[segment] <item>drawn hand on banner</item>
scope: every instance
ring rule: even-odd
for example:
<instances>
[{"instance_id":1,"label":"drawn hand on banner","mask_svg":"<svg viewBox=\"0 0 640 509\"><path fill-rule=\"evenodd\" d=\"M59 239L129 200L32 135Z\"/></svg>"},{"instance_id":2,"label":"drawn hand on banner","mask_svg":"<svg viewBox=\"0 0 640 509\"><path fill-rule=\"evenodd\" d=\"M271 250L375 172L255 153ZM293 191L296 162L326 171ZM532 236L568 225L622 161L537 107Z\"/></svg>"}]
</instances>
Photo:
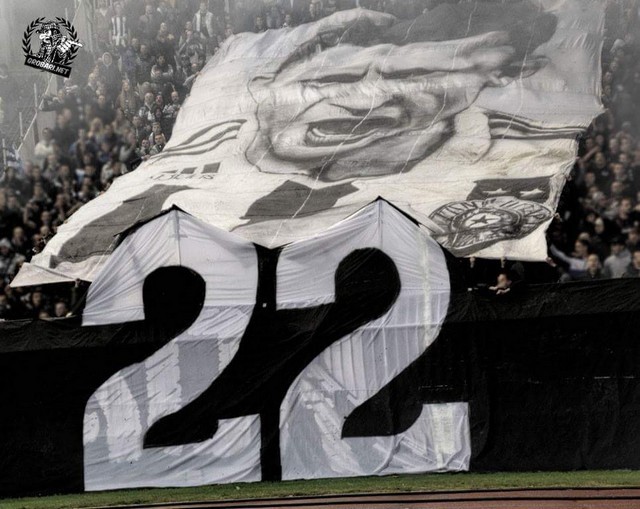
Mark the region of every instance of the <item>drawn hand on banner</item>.
<instances>
[{"instance_id":1,"label":"drawn hand on banner","mask_svg":"<svg viewBox=\"0 0 640 509\"><path fill-rule=\"evenodd\" d=\"M470 107L485 87L501 87L534 73L547 63L544 57L531 55L529 51L551 37L555 29L555 16L543 14L532 4L522 2L518 11L520 26L528 22L538 25L539 33L524 25L520 31L498 28L494 20L482 18L469 22L474 12L467 8L429 12L409 24L379 13L359 9L337 13L310 29L307 24L286 35L292 49L281 56L276 70L256 76L250 84L251 93L257 102L258 133L246 153L248 160L264 172L316 174L321 179L331 181L356 177L370 177L395 173L409 169L441 145L453 132L453 118ZM453 31L450 38L445 39L434 17L446 22L469 26L466 32ZM524 38L529 39L530 48L522 52Z\"/></svg>"}]
</instances>

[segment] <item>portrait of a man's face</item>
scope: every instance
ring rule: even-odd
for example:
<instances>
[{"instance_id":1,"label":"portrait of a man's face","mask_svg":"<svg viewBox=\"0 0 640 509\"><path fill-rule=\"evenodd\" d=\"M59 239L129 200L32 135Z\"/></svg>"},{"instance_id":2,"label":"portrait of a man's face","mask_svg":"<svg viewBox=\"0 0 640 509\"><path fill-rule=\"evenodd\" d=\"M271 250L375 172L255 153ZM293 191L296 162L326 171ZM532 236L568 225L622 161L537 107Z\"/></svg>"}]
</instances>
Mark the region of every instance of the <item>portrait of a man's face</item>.
<instances>
[{"instance_id":1,"label":"portrait of a man's face","mask_svg":"<svg viewBox=\"0 0 640 509\"><path fill-rule=\"evenodd\" d=\"M113 238L127 227L176 206L211 224L265 246L279 246L319 234L381 197L424 225L441 244L457 256L508 257L545 260L544 229L553 216L567 172L576 159L576 136L602 112L599 84L604 6L596 0L485 0L453 2L443 1L410 19L403 10L342 9L308 23L228 36L195 79L164 149L116 181L109 191L73 216L48 245L36 263L78 277L95 270L114 246Z\"/></svg>"},{"instance_id":2,"label":"portrait of a man's face","mask_svg":"<svg viewBox=\"0 0 640 509\"><path fill-rule=\"evenodd\" d=\"M247 158L262 171L273 173L305 173L330 181L356 177L372 177L408 171L454 134L453 118L470 107L485 87L504 87L515 79L530 75L545 65L545 58L531 53L552 36L556 25L555 17L540 10L532 1L513 4L443 4L413 21L399 21L390 16L354 18L317 33L286 58L273 76L257 76L249 85L257 101L258 135L247 151Z\"/></svg>"}]
</instances>

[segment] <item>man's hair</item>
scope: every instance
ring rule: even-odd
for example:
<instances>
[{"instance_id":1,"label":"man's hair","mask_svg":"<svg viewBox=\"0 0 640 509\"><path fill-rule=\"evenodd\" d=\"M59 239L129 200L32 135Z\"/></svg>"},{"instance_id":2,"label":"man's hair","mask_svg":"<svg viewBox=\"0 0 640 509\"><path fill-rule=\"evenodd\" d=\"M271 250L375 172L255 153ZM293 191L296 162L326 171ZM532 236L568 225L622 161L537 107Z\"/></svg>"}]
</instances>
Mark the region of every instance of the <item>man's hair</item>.
<instances>
[{"instance_id":1,"label":"man's hair","mask_svg":"<svg viewBox=\"0 0 640 509\"><path fill-rule=\"evenodd\" d=\"M455 4L441 4L412 20L403 20L388 27L377 27L368 23L356 24L343 33L327 32L299 48L280 66L280 70L309 55L309 48L314 50L319 46L323 49L342 43L365 47L388 43L399 46L422 42L443 42L463 39L493 32L502 32L508 35L506 43L515 50L511 60L502 69L503 75L515 77L523 72L522 64L526 60L528 64L527 74L533 72L546 63L541 58L525 58L534 50L553 36L557 25L557 17L553 14L543 10L536 0L521 0L516 2L503 4L478 2Z\"/></svg>"},{"instance_id":2,"label":"man's hair","mask_svg":"<svg viewBox=\"0 0 640 509\"><path fill-rule=\"evenodd\" d=\"M551 38L556 29L557 21L556 16L543 10L531 0L524 0L511 3L490 3L478 2L454 4L441 4L416 18L399 23L386 30L384 37L385 41L400 45L428 41L441 41L462 39L496 31L508 32L509 36L509 43L515 50L514 58L521 59L528 53Z\"/></svg>"}]
</instances>

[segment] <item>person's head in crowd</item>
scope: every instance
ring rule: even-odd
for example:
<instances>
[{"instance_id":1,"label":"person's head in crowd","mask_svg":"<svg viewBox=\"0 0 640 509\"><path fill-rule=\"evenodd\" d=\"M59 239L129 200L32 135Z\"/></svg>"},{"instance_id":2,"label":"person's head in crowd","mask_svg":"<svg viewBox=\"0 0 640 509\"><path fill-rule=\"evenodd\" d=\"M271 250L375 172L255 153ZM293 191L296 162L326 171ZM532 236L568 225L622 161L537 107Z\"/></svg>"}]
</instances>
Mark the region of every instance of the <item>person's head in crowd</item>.
<instances>
[{"instance_id":1,"label":"person's head in crowd","mask_svg":"<svg viewBox=\"0 0 640 509\"><path fill-rule=\"evenodd\" d=\"M41 235L44 239L48 239L52 234L51 227L47 225L42 225L39 230Z\"/></svg>"},{"instance_id":2,"label":"person's head in crowd","mask_svg":"<svg viewBox=\"0 0 640 509\"><path fill-rule=\"evenodd\" d=\"M18 198L15 194L9 194L8 198L7 199L7 209L11 210L12 211L19 210L20 208L20 204Z\"/></svg>"},{"instance_id":3,"label":"person's head in crowd","mask_svg":"<svg viewBox=\"0 0 640 509\"><path fill-rule=\"evenodd\" d=\"M99 78L98 80L98 84L96 90L96 96L102 95L106 95L107 93L107 88L105 83Z\"/></svg>"},{"instance_id":4,"label":"person's head in crowd","mask_svg":"<svg viewBox=\"0 0 640 509\"><path fill-rule=\"evenodd\" d=\"M154 110L153 111L153 115L157 122L161 121L161 120L163 116L163 110L161 106L155 106Z\"/></svg>"},{"instance_id":5,"label":"person's head in crowd","mask_svg":"<svg viewBox=\"0 0 640 509\"><path fill-rule=\"evenodd\" d=\"M588 272L592 273L592 274L597 272L601 267L601 263L599 258L597 254L590 254L587 258L586 267Z\"/></svg>"},{"instance_id":6,"label":"person's head in crowd","mask_svg":"<svg viewBox=\"0 0 640 509\"><path fill-rule=\"evenodd\" d=\"M160 133L154 135L154 141L156 146L164 146L165 142L164 134L160 132Z\"/></svg>"},{"instance_id":7,"label":"person's head in crowd","mask_svg":"<svg viewBox=\"0 0 640 509\"><path fill-rule=\"evenodd\" d=\"M588 256L590 247L589 241L582 238L578 238L574 245L574 253L577 258L585 258Z\"/></svg>"},{"instance_id":8,"label":"person's head in crowd","mask_svg":"<svg viewBox=\"0 0 640 509\"><path fill-rule=\"evenodd\" d=\"M605 223L602 217L597 217L594 222L594 231L596 235L601 236L605 233L606 227Z\"/></svg>"},{"instance_id":9,"label":"person's head in crowd","mask_svg":"<svg viewBox=\"0 0 640 509\"><path fill-rule=\"evenodd\" d=\"M613 181L610 186L610 197L615 198L621 198L624 193L625 189L625 185L621 182L617 181Z\"/></svg>"},{"instance_id":10,"label":"person's head in crowd","mask_svg":"<svg viewBox=\"0 0 640 509\"><path fill-rule=\"evenodd\" d=\"M597 152L594 157L594 164L597 170L604 170L607 166L607 161L605 155L601 152Z\"/></svg>"},{"instance_id":11,"label":"person's head in crowd","mask_svg":"<svg viewBox=\"0 0 640 509\"><path fill-rule=\"evenodd\" d=\"M265 30L264 18L260 15L259 15L255 17L254 26L254 30L259 32Z\"/></svg>"},{"instance_id":12,"label":"person's head in crowd","mask_svg":"<svg viewBox=\"0 0 640 509\"><path fill-rule=\"evenodd\" d=\"M144 96L144 104L149 108L151 108L154 104L154 94L150 92L147 92Z\"/></svg>"},{"instance_id":13,"label":"person's head in crowd","mask_svg":"<svg viewBox=\"0 0 640 509\"><path fill-rule=\"evenodd\" d=\"M113 177L114 179L117 177L122 175L122 164L119 160L115 159L112 166Z\"/></svg>"},{"instance_id":14,"label":"person's head in crowd","mask_svg":"<svg viewBox=\"0 0 640 509\"><path fill-rule=\"evenodd\" d=\"M120 129L121 129L121 125L126 122L126 116L123 109L118 107L115 111L115 119L114 121L119 128Z\"/></svg>"},{"instance_id":15,"label":"person's head in crowd","mask_svg":"<svg viewBox=\"0 0 640 509\"><path fill-rule=\"evenodd\" d=\"M45 167L54 170L56 170L59 163L58 162L58 156L54 153L47 155L45 165Z\"/></svg>"},{"instance_id":16,"label":"person's head in crowd","mask_svg":"<svg viewBox=\"0 0 640 509\"><path fill-rule=\"evenodd\" d=\"M133 126L136 128L141 128L143 124L141 117L138 115L134 115L132 121Z\"/></svg>"},{"instance_id":17,"label":"person's head in crowd","mask_svg":"<svg viewBox=\"0 0 640 509\"><path fill-rule=\"evenodd\" d=\"M159 35L167 36L169 35L169 31L168 26L166 22L161 22L159 27L158 34Z\"/></svg>"},{"instance_id":18,"label":"person's head in crowd","mask_svg":"<svg viewBox=\"0 0 640 509\"><path fill-rule=\"evenodd\" d=\"M596 185L596 176L594 172L592 171L587 171L584 175L584 183L586 188L588 189Z\"/></svg>"},{"instance_id":19,"label":"person's head in crowd","mask_svg":"<svg viewBox=\"0 0 640 509\"><path fill-rule=\"evenodd\" d=\"M33 187L33 199L37 201L43 201L47 198L46 197L42 183L38 182L36 182Z\"/></svg>"},{"instance_id":20,"label":"person's head in crowd","mask_svg":"<svg viewBox=\"0 0 640 509\"><path fill-rule=\"evenodd\" d=\"M627 215L631 213L633 209L633 204L631 198L627 197L625 197L621 199L619 207L619 215Z\"/></svg>"},{"instance_id":21,"label":"person's head in crowd","mask_svg":"<svg viewBox=\"0 0 640 509\"><path fill-rule=\"evenodd\" d=\"M0 240L0 257L4 257L4 258L8 257L11 253L12 249L12 246L9 240L5 238L1 239Z\"/></svg>"},{"instance_id":22,"label":"person's head in crowd","mask_svg":"<svg viewBox=\"0 0 640 509\"><path fill-rule=\"evenodd\" d=\"M105 52L102 56L102 62L106 67L110 67L113 63L113 58L110 52Z\"/></svg>"},{"instance_id":23,"label":"person's head in crowd","mask_svg":"<svg viewBox=\"0 0 640 509\"><path fill-rule=\"evenodd\" d=\"M127 134L126 139L126 143L131 147L135 147L137 144L137 139L136 134L132 131L131 131Z\"/></svg>"},{"instance_id":24,"label":"person's head in crowd","mask_svg":"<svg viewBox=\"0 0 640 509\"><path fill-rule=\"evenodd\" d=\"M624 182L628 180L628 174L623 164L619 163L612 163L611 167L613 175L615 180L619 181Z\"/></svg>"},{"instance_id":25,"label":"person's head in crowd","mask_svg":"<svg viewBox=\"0 0 640 509\"><path fill-rule=\"evenodd\" d=\"M100 143L99 154L99 158L101 162L104 162L104 158L108 156L112 149L112 146L110 142L106 140L104 140Z\"/></svg>"},{"instance_id":26,"label":"person's head in crowd","mask_svg":"<svg viewBox=\"0 0 640 509\"><path fill-rule=\"evenodd\" d=\"M199 5L199 10L202 15L204 15L207 13L208 9L208 3L205 1L201 1Z\"/></svg>"},{"instance_id":27,"label":"person's head in crowd","mask_svg":"<svg viewBox=\"0 0 640 509\"><path fill-rule=\"evenodd\" d=\"M152 4L151 3L147 3L145 6L145 15L148 16L152 16L154 13L154 8Z\"/></svg>"},{"instance_id":28,"label":"person's head in crowd","mask_svg":"<svg viewBox=\"0 0 640 509\"><path fill-rule=\"evenodd\" d=\"M79 201L83 202L87 202L92 199L94 194L93 191L93 185L86 182L84 182L81 187L80 192L79 190L78 197Z\"/></svg>"},{"instance_id":29,"label":"person's head in crowd","mask_svg":"<svg viewBox=\"0 0 640 509\"><path fill-rule=\"evenodd\" d=\"M82 165L85 169L88 166L92 165L94 160L92 155L91 153L87 153L82 156Z\"/></svg>"},{"instance_id":30,"label":"person's head in crowd","mask_svg":"<svg viewBox=\"0 0 640 509\"><path fill-rule=\"evenodd\" d=\"M34 166L34 165L33 161L29 160L27 160L23 162L23 171L26 176L29 177Z\"/></svg>"},{"instance_id":31,"label":"person's head in crowd","mask_svg":"<svg viewBox=\"0 0 640 509\"><path fill-rule=\"evenodd\" d=\"M51 225L52 223L52 216L50 211L46 210L43 210L40 216L40 221L42 225Z\"/></svg>"},{"instance_id":32,"label":"person's head in crowd","mask_svg":"<svg viewBox=\"0 0 640 509\"><path fill-rule=\"evenodd\" d=\"M71 123L74 117L73 113L70 108L64 107L61 112L61 116L65 126Z\"/></svg>"},{"instance_id":33,"label":"person's head in crowd","mask_svg":"<svg viewBox=\"0 0 640 509\"><path fill-rule=\"evenodd\" d=\"M625 241L623 237L618 235L618 236L614 237L611 242L611 252L613 255L617 255L623 252L625 248Z\"/></svg>"},{"instance_id":34,"label":"person's head in crowd","mask_svg":"<svg viewBox=\"0 0 640 509\"><path fill-rule=\"evenodd\" d=\"M50 144L53 138L53 135L51 129L47 127L45 127L42 132L42 138L46 145Z\"/></svg>"},{"instance_id":35,"label":"person's head in crowd","mask_svg":"<svg viewBox=\"0 0 640 509\"><path fill-rule=\"evenodd\" d=\"M186 21L184 28L185 33L193 30L193 26L192 21L188 20L190 21Z\"/></svg>"},{"instance_id":36,"label":"person's head in crowd","mask_svg":"<svg viewBox=\"0 0 640 509\"><path fill-rule=\"evenodd\" d=\"M140 54L145 57L150 56L149 48L147 44L143 43L140 46Z\"/></svg>"},{"instance_id":37,"label":"person's head in crowd","mask_svg":"<svg viewBox=\"0 0 640 509\"><path fill-rule=\"evenodd\" d=\"M102 133L103 128L103 124L101 119L97 117L96 117L91 120L90 127L90 136L94 136L94 137Z\"/></svg>"},{"instance_id":38,"label":"person's head in crowd","mask_svg":"<svg viewBox=\"0 0 640 509\"><path fill-rule=\"evenodd\" d=\"M16 179L16 169L10 166L4 170L4 175L5 183L8 182L12 181ZM0 193L0 195L4 197L4 193Z\"/></svg>"},{"instance_id":39,"label":"person's head in crowd","mask_svg":"<svg viewBox=\"0 0 640 509\"><path fill-rule=\"evenodd\" d=\"M580 232L577 238L579 240L587 242L587 244L591 241L589 232L585 231L581 231L583 232ZM595 213L592 218L591 222L595 222L596 217Z\"/></svg>"},{"instance_id":40,"label":"person's head in crowd","mask_svg":"<svg viewBox=\"0 0 640 509\"><path fill-rule=\"evenodd\" d=\"M62 164L58 167L57 174L60 179L67 179L71 178L71 170L68 164Z\"/></svg>"},{"instance_id":41,"label":"person's head in crowd","mask_svg":"<svg viewBox=\"0 0 640 509\"><path fill-rule=\"evenodd\" d=\"M589 136L585 139L584 144L586 151L587 152L594 148L595 146L595 141L593 137Z\"/></svg>"},{"instance_id":42,"label":"person's head in crowd","mask_svg":"<svg viewBox=\"0 0 640 509\"><path fill-rule=\"evenodd\" d=\"M54 207L58 209L62 209L66 207L67 205L67 201L66 197L64 193L57 193L56 196L54 203Z\"/></svg>"},{"instance_id":43,"label":"person's head in crowd","mask_svg":"<svg viewBox=\"0 0 640 509\"><path fill-rule=\"evenodd\" d=\"M152 124L152 132L154 135L154 136L161 133L162 131L162 129L160 121L154 121Z\"/></svg>"},{"instance_id":44,"label":"person's head in crowd","mask_svg":"<svg viewBox=\"0 0 640 509\"><path fill-rule=\"evenodd\" d=\"M32 307L36 308L36 309L41 307L44 303L43 295L41 290L40 288L36 288L31 293L29 297L29 301Z\"/></svg>"},{"instance_id":45,"label":"person's head in crowd","mask_svg":"<svg viewBox=\"0 0 640 509\"><path fill-rule=\"evenodd\" d=\"M44 245L44 241L40 233L38 232L37 232L32 235L31 240L32 250L35 254L41 251Z\"/></svg>"},{"instance_id":46,"label":"person's head in crowd","mask_svg":"<svg viewBox=\"0 0 640 509\"><path fill-rule=\"evenodd\" d=\"M228 24L227 24L225 28L225 38L228 38L234 35L234 33L232 25Z\"/></svg>"},{"instance_id":47,"label":"person's head in crowd","mask_svg":"<svg viewBox=\"0 0 640 509\"><path fill-rule=\"evenodd\" d=\"M107 107L107 100L105 95L103 94L99 94L101 95L98 95L97 103L99 108L104 109Z\"/></svg>"},{"instance_id":48,"label":"person's head in crowd","mask_svg":"<svg viewBox=\"0 0 640 509\"><path fill-rule=\"evenodd\" d=\"M606 144L606 140L603 134L599 133L597 133L594 139L595 143L600 149L604 149Z\"/></svg>"},{"instance_id":49,"label":"person's head in crowd","mask_svg":"<svg viewBox=\"0 0 640 509\"><path fill-rule=\"evenodd\" d=\"M633 266L636 270L640 270L640 249L637 249L633 251L632 256L632 264Z\"/></svg>"},{"instance_id":50,"label":"person's head in crowd","mask_svg":"<svg viewBox=\"0 0 640 509\"><path fill-rule=\"evenodd\" d=\"M508 288L511 284L512 282L507 272L501 272L497 277L497 286L504 289Z\"/></svg>"},{"instance_id":51,"label":"person's head in crowd","mask_svg":"<svg viewBox=\"0 0 640 509\"><path fill-rule=\"evenodd\" d=\"M66 302L62 301L59 301L55 303L54 312L55 317L60 318L66 317L69 311Z\"/></svg>"},{"instance_id":52,"label":"person's head in crowd","mask_svg":"<svg viewBox=\"0 0 640 509\"><path fill-rule=\"evenodd\" d=\"M171 94L171 103L175 105L180 104L180 96L178 91L174 90Z\"/></svg>"},{"instance_id":53,"label":"person's head in crowd","mask_svg":"<svg viewBox=\"0 0 640 509\"><path fill-rule=\"evenodd\" d=\"M146 152L149 150L150 146L150 144L148 138L145 138L141 140L141 148Z\"/></svg>"},{"instance_id":54,"label":"person's head in crowd","mask_svg":"<svg viewBox=\"0 0 640 509\"><path fill-rule=\"evenodd\" d=\"M616 73L619 69L619 64L617 58L614 58L614 59L611 63L609 68L612 74L615 76Z\"/></svg>"},{"instance_id":55,"label":"person's head in crowd","mask_svg":"<svg viewBox=\"0 0 640 509\"><path fill-rule=\"evenodd\" d=\"M155 99L156 106L163 107L164 105L164 98L162 94L161 93L157 93L159 94L156 94Z\"/></svg>"},{"instance_id":56,"label":"person's head in crowd","mask_svg":"<svg viewBox=\"0 0 640 509\"><path fill-rule=\"evenodd\" d=\"M27 241L27 238L23 227L19 226L13 227L11 243L15 244L22 244Z\"/></svg>"},{"instance_id":57,"label":"person's head in crowd","mask_svg":"<svg viewBox=\"0 0 640 509\"><path fill-rule=\"evenodd\" d=\"M619 154L618 161L618 162L623 165L624 168L628 168L631 164L631 160L628 153L623 152Z\"/></svg>"},{"instance_id":58,"label":"person's head in crowd","mask_svg":"<svg viewBox=\"0 0 640 509\"><path fill-rule=\"evenodd\" d=\"M336 0L327 0L327 2L324 8L324 16L329 15L334 13L337 9Z\"/></svg>"},{"instance_id":59,"label":"person's head in crowd","mask_svg":"<svg viewBox=\"0 0 640 509\"><path fill-rule=\"evenodd\" d=\"M92 164L89 164L84 167L84 172L83 183L87 182L92 183L92 179L97 173L96 167Z\"/></svg>"},{"instance_id":60,"label":"person's head in crowd","mask_svg":"<svg viewBox=\"0 0 640 509\"><path fill-rule=\"evenodd\" d=\"M488 288L497 295L505 294L509 292L512 285L512 280L509 274L505 271L501 271L498 275L496 279L496 284Z\"/></svg>"}]
</instances>

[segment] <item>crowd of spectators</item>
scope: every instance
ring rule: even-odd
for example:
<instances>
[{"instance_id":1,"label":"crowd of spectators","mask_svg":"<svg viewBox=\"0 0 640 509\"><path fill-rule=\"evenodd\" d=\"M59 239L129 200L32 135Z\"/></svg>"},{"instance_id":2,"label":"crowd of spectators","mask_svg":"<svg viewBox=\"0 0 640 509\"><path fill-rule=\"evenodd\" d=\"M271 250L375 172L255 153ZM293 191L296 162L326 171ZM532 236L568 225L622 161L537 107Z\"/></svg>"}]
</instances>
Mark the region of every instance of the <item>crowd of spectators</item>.
<instances>
[{"instance_id":1,"label":"crowd of spectators","mask_svg":"<svg viewBox=\"0 0 640 509\"><path fill-rule=\"evenodd\" d=\"M162 1L140 1L108 2L98 1L94 14L95 45L93 54L82 49L74 62L73 76L59 83L57 93L43 97L41 110L55 114L55 126L42 129L32 159L5 167L0 180L0 318L8 319L30 317L43 319L66 316L76 304L79 285L58 285L42 288L12 288L8 285L24 262L40 251L62 223L84 204L106 191L115 179L136 169L141 162L162 151L171 134L177 114L196 77L209 57L216 51L224 33L211 30L209 2L180 2L180 9Z\"/></svg>"},{"instance_id":2,"label":"crowd of spectators","mask_svg":"<svg viewBox=\"0 0 640 509\"><path fill-rule=\"evenodd\" d=\"M578 157L570 178L563 191L557 215L548 232L551 259L559 265L561 281L586 280L640 276L640 40L637 35L640 24L637 2L609 2L607 9L606 37L602 57L603 74L602 97L605 112L595 120L580 142Z\"/></svg>"},{"instance_id":3,"label":"crowd of spectators","mask_svg":"<svg viewBox=\"0 0 640 509\"><path fill-rule=\"evenodd\" d=\"M82 49L74 63L74 76L61 82L57 94L44 97L41 109L56 113L55 127L43 129L32 160L22 161L19 167L7 167L0 181L0 319L61 317L67 315L77 304L80 285L55 285L42 288L12 288L8 285L23 263L39 252L58 227L85 203L106 191L116 178L133 170L149 156L161 152L171 133L179 109L204 64L233 33L294 26L358 5L409 19L445 0L239 0L225 4L223 0L194 1L138 0L109 1L98 0L94 14L95 41L93 54ZM506 292L512 281L547 282L640 276L640 44L633 34L640 33L636 1L612 0L608 1L606 42L603 52L602 96L606 111L593 124L582 139L574 170L564 189L557 214L548 232L550 258L543 264L474 260L464 260L471 282Z\"/></svg>"}]
</instances>

